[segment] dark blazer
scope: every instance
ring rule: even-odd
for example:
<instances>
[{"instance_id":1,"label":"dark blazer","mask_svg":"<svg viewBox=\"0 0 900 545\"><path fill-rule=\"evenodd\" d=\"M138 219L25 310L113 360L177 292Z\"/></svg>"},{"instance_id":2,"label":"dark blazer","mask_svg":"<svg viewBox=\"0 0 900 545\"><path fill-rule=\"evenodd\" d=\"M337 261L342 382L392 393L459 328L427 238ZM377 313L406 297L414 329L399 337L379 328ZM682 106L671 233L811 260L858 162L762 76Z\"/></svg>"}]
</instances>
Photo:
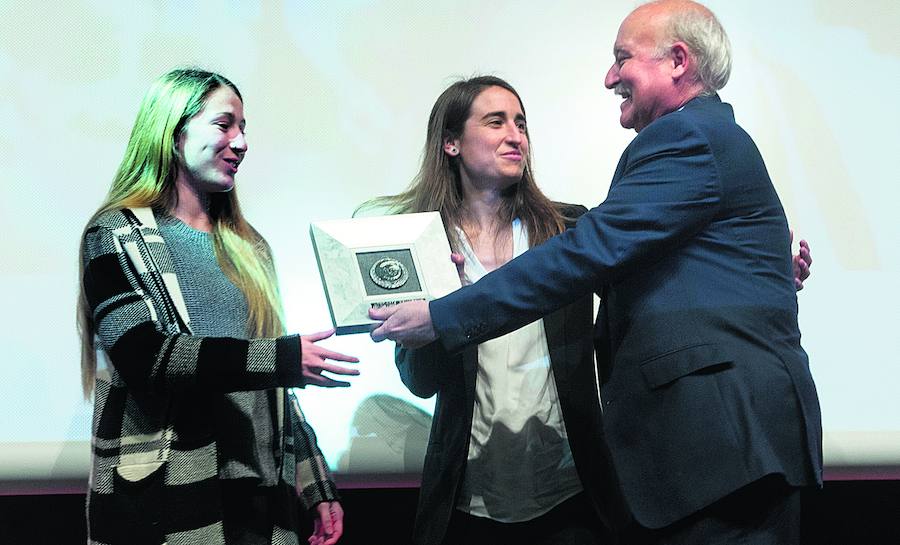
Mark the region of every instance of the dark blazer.
<instances>
[{"instance_id":1,"label":"dark blazer","mask_svg":"<svg viewBox=\"0 0 900 545\"><path fill-rule=\"evenodd\" d=\"M793 485L821 484L821 423L819 406L806 355L800 344L787 222L756 145L735 122L732 108L714 96L694 99L679 110L660 117L641 131L622 155L605 201L581 217L576 226L471 285L430 304L433 323L444 348L451 353L514 329L596 290L603 299L595 329L598 364L602 368L605 435L625 497L637 522L653 529L675 522L766 474L781 474Z\"/></svg>"},{"instance_id":2,"label":"dark blazer","mask_svg":"<svg viewBox=\"0 0 900 545\"><path fill-rule=\"evenodd\" d=\"M438 342L414 351L397 347L396 362L403 382L413 394L425 398L437 394L434 417L425 460L413 537L417 545L440 544L444 538L456 501L467 458L474 405L477 364L477 346L473 345L456 354L448 354ZM600 518L609 530L617 505L621 516L621 502L611 468L608 451L603 440L600 405L597 393L591 335L592 297L588 294L543 318L554 378L576 468L585 490ZM587 210L579 205L562 208L563 215L575 218Z\"/></svg>"}]
</instances>

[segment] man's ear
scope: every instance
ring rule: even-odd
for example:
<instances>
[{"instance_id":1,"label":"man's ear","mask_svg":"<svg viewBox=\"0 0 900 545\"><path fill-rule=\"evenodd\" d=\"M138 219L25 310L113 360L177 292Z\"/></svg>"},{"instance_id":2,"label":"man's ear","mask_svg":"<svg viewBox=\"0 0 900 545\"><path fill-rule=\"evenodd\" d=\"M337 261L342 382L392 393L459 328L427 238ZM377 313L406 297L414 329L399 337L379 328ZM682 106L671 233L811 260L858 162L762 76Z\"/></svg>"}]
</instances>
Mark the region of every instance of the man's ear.
<instances>
[{"instance_id":1,"label":"man's ear","mask_svg":"<svg viewBox=\"0 0 900 545\"><path fill-rule=\"evenodd\" d=\"M444 138L443 149L446 154L451 157L457 157L459 154L459 140L448 136Z\"/></svg>"},{"instance_id":2,"label":"man's ear","mask_svg":"<svg viewBox=\"0 0 900 545\"><path fill-rule=\"evenodd\" d=\"M690 55L688 47L684 42L676 41L670 48L669 55L673 66L672 73L672 79L678 80L685 76L692 67L691 66L693 60Z\"/></svg>"}]
</instances>

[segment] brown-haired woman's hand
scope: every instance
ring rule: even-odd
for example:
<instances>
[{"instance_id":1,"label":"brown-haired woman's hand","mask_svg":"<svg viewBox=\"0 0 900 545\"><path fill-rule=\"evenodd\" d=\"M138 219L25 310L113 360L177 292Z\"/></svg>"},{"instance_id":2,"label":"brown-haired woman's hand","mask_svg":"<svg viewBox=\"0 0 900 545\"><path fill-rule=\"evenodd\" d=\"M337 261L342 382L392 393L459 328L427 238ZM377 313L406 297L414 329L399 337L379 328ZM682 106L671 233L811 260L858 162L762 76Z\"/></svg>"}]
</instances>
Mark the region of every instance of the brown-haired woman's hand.
<instances>
[{"instance_id":1,"label":"brown-haired woman's hand","mask_svg":"<svg viewBox=\"0 0 900 545\"><path fill-rule=\"evenodd\" d=\"M470 283L466 277L465 268L465 258L461 253L452 252L451 255L451 260L456 266L461 285L464 286Z\"/></svg>"}]
</instances>

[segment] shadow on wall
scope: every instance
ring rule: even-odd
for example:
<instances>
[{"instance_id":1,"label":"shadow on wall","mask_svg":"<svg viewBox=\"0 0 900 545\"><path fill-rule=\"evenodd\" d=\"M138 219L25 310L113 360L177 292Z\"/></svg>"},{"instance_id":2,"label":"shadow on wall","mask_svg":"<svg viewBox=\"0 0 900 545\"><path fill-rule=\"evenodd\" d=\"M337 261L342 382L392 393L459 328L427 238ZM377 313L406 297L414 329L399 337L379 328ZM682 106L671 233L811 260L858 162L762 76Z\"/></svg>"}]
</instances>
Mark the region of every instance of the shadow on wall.
<instances>
[{"instance_id":1,"label":"shadow on wall","mask_svg":"<svg viewBox=\"0 0 900 545\"><path fill-rule=\"evenodd\" d=\"M428 413L404 400L388 395L381 394L371 396L362 401L355 412L351 425L349 446L338 460L338 471L353 473L421 473L423 465L432 418Z\"/></svg>"}]
</instances>

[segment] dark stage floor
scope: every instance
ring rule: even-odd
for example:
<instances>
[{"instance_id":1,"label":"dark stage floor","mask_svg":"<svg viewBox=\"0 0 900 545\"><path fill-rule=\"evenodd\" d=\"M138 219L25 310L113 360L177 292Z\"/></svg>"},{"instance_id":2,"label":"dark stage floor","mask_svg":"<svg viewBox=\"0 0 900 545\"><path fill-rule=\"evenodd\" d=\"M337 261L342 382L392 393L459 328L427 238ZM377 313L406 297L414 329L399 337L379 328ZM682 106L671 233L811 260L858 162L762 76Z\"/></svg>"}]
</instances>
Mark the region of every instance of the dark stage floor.
<instances>
[{"instance_id":1,"label":"dark stage floor","mask_svg":"<svg viewBox=\"0 0 900 545\"><path fill-rule=\"evenodd\" d=\"M900 545L900 481L829 481L823 490L807 495L804 506L804 545ZM76 494L59 495L0 496L0 544L46 545L85 544L84 496ZM351 489L343 492L346 530L341 545L408 544L418 489Z\"/></svg>"}]
</instances>

